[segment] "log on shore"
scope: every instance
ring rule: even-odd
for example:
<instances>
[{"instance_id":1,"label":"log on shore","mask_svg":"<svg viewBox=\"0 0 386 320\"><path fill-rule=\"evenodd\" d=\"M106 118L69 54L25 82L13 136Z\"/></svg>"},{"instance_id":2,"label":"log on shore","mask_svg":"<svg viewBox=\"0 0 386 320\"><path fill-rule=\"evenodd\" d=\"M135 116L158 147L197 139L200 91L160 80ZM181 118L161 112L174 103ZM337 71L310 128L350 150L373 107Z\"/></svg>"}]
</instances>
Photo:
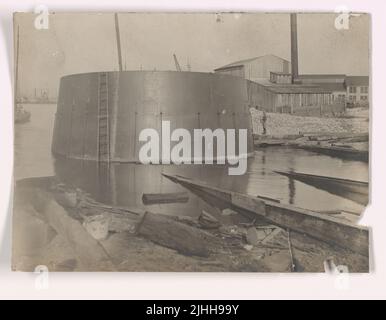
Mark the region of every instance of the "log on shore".
<instances>
[{"instance_id":1,"label":"log on shore","mask_svg":"<svg viewBox=\"0 0 386 320\"><path fill-rule=\"evenodd\" d=\"M147 212L143 218L143 221L137 226L137 234L157 244L168 248L173 249L182 254L190 256L208 257L220 245L218 239L205 231L186 225L164 216Z\"/></svg>"},{"instance_id":2,"label":"log on shore","mask_svg":"<svg viewBox=\"0 0 386 320\"><path fill-rule=\"evenodd\" d=\"M109 256L100 243L91 236L87 232L79 221L71 217L64 207L58 204L50 192L46 191L50 185L47 178L46 184L39 184L44 180L40 179L34 187L33 184L29 185L27 183L17 186L19 191L22 187L24 196L29 195L32 205L35 210L47 224L51 226L66 242L73 250L76 255L77 260L79 261L83 268L89 271L114 271L115 267Z\"/></svg>"},{"instance_id":3,"label":"log on shore","mask_svg":"<svg viewBox=\"0 0 386 320\"><path fill-rule=\"evenodd\" d=\"M189 201L189 196L187 192L181 192L177 193L170 193L148 194L143 194L142 200L145 205L159 204L178 203L185 203Z\"/></svg>"},{"instance_id":4,"label":"log on shore","mask_svg":"<svg viewBox=\"0 0 386 320\"><path fill-rule=\"evenodd\" d=\"M212 251L216 244L217 239L210 234L198 228L199 224L197 220L195 224L191 221L191 226L184 222L187 218L151 213L138 208L129 208L109 206L90 200L83 200L77 207L78 215L85 218L91 218L100 214L106 215L110 217L109 228L109 232L125 232L134 233L158 245L172 249L182 254L189 256L196 256L207 257ZM214 243L208 245L207 241L211 241Z\"/></svg>"}]
</instances>

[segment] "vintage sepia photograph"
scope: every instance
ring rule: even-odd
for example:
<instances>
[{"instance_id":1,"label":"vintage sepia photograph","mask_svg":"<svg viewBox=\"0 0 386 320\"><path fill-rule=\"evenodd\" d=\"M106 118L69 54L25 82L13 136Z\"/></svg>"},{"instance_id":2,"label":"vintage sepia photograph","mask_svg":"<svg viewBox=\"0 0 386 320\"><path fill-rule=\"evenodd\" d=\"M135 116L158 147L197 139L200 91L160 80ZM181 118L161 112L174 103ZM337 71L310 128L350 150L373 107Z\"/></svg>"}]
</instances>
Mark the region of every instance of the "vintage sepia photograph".
<instances>
[{"instance_id":1,"label":"vintage sepia photograph","mask_svg":"<svg viewBox=\"0 0 386 320\"><path fill-rule=\"evenodd\" d=\"M154 272L369 273L369 230L360 220L369 201L369 132L371 100L370 51L370 15L365 13L309 13L296 12L264 13L107 13L52 13L43 9L38 13L14 13L14 181L12 255L12 270L26 272L41 270L53 272Z\"/></svg>"}]
</instances>

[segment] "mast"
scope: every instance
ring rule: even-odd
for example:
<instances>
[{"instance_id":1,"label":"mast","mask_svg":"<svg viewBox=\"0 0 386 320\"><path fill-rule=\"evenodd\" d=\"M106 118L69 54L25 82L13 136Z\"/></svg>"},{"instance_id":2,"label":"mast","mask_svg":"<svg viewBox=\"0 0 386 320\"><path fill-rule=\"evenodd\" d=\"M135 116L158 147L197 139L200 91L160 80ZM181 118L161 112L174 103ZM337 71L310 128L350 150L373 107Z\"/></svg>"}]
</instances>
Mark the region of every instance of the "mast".
<instances>
[{"instance_id":1,"label":"mast","mask_svg":"<svg viewBox=\"0 0 386 320\"><path fill-rule=\"evenodd\" d=\"M297 27L297 14L295 13L291 13L290 16L291 36L291 63L292 79L292 83L298 79L298 48Z\"/></svg>"},{"instance_id":2,"label":"mast","mask_svg":"<svg viewBox=\"0 0 386 320\"><path fill-rule=\"evenodd\" d=\"M16 52L16 60L15 71L14 90L14 108L16 108L17 102L18 81L19 60L19 45L20 47L19 40L19 25L17 28L17 33Z\"/></svg>"},{"instance_id":3,"label":"mast","mask_svg":"<svg viewBox=\"0 0 386 320\"><path fill-rule=\"evenodd\" d=\"M118 17L118 13L115 13L115 26L116 32L117 46L118 58L119 70L120 72L123 70L122 65L122 61L121 46L120 35L119 24Z\"/></svg>"}]
</instances>

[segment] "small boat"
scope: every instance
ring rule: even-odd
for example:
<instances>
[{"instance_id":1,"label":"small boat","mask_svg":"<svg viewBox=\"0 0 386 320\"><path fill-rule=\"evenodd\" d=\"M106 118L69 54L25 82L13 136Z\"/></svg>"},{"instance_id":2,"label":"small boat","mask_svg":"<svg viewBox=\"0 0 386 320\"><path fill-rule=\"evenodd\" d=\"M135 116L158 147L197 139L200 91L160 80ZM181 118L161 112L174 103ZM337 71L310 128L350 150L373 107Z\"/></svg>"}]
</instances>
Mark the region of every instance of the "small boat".
<instances>
[{"instance_id":1,"label":"small boat","mask_svg":"<svg viewBox=\"0 0 386 320\"><path fill-rule=\"evenodd\" d=\"M355 160L365 162L369 162L369 150L360 150L352 148L341 146L337 146L329 145L331 146L311 145L300 145L297 147L313 152L343 159Z\"/></svg>"},{"instance_id":2,"label":"small boat","mask_svg":"<svg viewBox=\"0 0 386 320\"><path fill-rule=\"evenodd\" d=\"M337 195L353 201L362 205L367 205L368 203L369 183L367 182L324 176L315 175L295 172L287 172L275 171L276 173L301 182L325 191L334 195Z\"/></svg>"},{"instance_id":3,"label":"small boat","mask_svg":"<svg viewBox=\"0 0 386 320\"><path fill-rule=\"evenodd\" d=\"M29 122L31 119L31 112L28 111L24 109L22 105L17 101L22 102L24 101L20 100L17 99L18 95L18 87L19 81L18 83L19 73L19 58L20 52L19 48L20 44L19 29L19 25L17 28L16 55L16 61L15 82L14 98L15 108L15 123L20 123L18 124Z\"/></svg>"},{"instance_id":4,"label":"small boat","mask_svg":"<svg viewBox=\"0 0 386 320\"><path fill-rule=\"evenodd\" d=\"M24 123L29 122L31 117L31 113L28 111L24 109L22 105L18 104L17 106L16 104L15 115L15 123L20 124Z\"/></svg>"},{"instance_id":5,"label":"small boat","mask_svg":"<svg viewBox=\"0 0 386 320\"><path fill-rule=\"evenodd\" d=\"M18 70L19 64L19 58L20 52L19 48L20 44L19 32L19 28L18 26L17 32L16 53L16 65L15 78L14 99L15 109L14 116L14 120L16 124L21 124L29 122L31 117L31 113L25 110L21 104L16 102L20 101L22 101L17 99L18 93L18 78L19 74Z\"/></svg>"}]
</instances>

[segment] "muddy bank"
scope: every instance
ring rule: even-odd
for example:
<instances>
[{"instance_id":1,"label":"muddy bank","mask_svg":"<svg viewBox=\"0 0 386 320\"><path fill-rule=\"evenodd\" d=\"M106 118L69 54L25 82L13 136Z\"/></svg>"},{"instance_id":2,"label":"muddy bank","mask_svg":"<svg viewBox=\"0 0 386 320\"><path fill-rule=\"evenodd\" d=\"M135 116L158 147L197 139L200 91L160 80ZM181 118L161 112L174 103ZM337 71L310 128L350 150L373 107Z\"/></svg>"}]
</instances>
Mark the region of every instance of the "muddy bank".
<instances>
[{"instance_id":1,"label":"muddy bank","mask_svg":"<svg viewBox=\"0 0 386 320\"><path fill-rule=\"evenodd\" d=\"M339 249L334 248L306 237L299 242L299 237L290 238L286 231L274 226L260 225L253 221L236 225L215 224L206 213L201 219L185 217L182 212L180 216L159 215L136 208L124 208L107 206L97 202L81 190L72 188L61 183L57 179L51 177L29 179L18 181L15 190L13 269L19 271L33 271L37 265L46 265L50 271L147 271L264 272L289 272L293 271L324 272L323 261L332 256L335 263L347 265L351 272L366 272L368 268L367 258ZM229 210L224 210L221 214L228 215L238 214Z\"/></svg>"}]
</instances>

